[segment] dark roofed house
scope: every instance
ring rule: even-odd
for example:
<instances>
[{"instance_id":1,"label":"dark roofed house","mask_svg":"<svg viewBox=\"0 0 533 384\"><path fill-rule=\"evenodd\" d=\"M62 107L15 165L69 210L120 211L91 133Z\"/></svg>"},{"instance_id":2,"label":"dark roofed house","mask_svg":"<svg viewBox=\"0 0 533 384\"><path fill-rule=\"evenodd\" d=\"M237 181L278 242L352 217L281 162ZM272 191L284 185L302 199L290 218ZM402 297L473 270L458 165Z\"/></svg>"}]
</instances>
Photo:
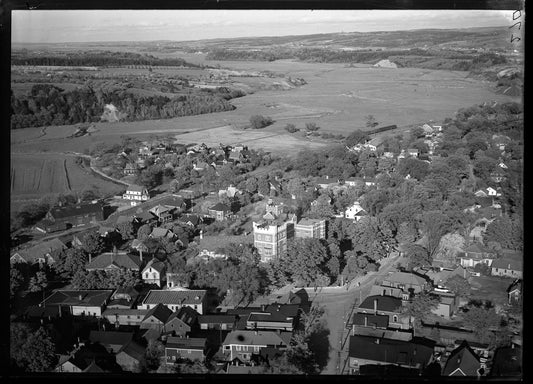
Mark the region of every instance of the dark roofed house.
<instances>
[{"instance_id":1,"label":"dark roofed house","mask_svg":"<svg viewBox=\"0 0 533 384\"><path fill-rule=\"evenodd\" d=\"M170 207L172 207L178 212L180 212L184 211L187 207L185 200L181 197L177 195L172 194L162 198L159 200L159 204Z\"/></svg>"},{"instance_id":2,"label":"dark roofed house","mask_svg":"<svg viewBox=\"0 0 533 384\"><path fill-rule=\"evenodd\" d=\"M139 296L139 292L133 287L119 287L113 294L106 308L127 309L132 308L135 304Z\"/></svg>"},{"instance_id":3,"label":"dark roofed house","mask_svg":"<svg viewBox=\"0 0 533 384\"><path fill-rule=\"evenodd\" d=\"M493 363L490 372L490 377L521 377L523 372L522 363L522 348L518 346L513 345L508 347L501 347L496 350L493 359Z\"/></svg>"},{"instance_id":4,"label":"dark roofed house","mask_svg":"<svg viewBox=\"0 0 533 384\"><path fill-rule=\"evenodd\" d=\"M111 297L113 293L113 290L57 290L45 299L39 306L42 307L54 307L59 314L66 312L75 316L96 316L100 317Z\"/></svg>"},{"instance_id":5,"label":"dark roofed house","mask_svg":"<svg viewBox=\"0 0 533 384\"><path fill-rule=\"evenodd\" d=\"M491 274L494 276L503 276L515 278L522 278L523 273L523 269L522 260L511 259L501 258L502 259L497 259L492 262L491 267Z\"/></svg>"},{"instance_id":6,"label":"dark roofed house","mask_svg":"<svg viewBox=\"0 0 533 384\"><path fill-rule=\"evenodd\" d=\"M103 270L107 271L125 269L135 271L139 271L141 263L140 257L135 255L129 254L125 252L105 252L89 261L85 268L87 271L96 270Z\"/></svg>"},{"instance_id":7,"label":"dark roofed house","mask_svg":"<svg viewBox=\"0 0 533 384\"><path fill-rule=\"evenodd\" d=\"M158 219L159 223L164 223L172 221L174 217L174 213L175 209L173 206L170 206L159 204L149 210L149 212L153 213Z\"/></svg>"},{"instance_id":8,"label":"dark roofed house","mask_svg":"<svg viewBox=\"0 0 533 384\"><path fill-rule=\"evenodd\" d=\"M109 352L116 353L126 345L132 341L133 337L133 332L100 331L91 330L89 336L89 340L93 343L98 343L105 347Z\"/></svg>"},{"instance_id":9,"label":"dark roofed house","mask_svg":"<svg viewBox=\"0 0 533 384\"><path fill-rule=\"evenodd\" d=\"M167 338L165 348L165 360L166 364L172 365L178 361L183 359L190 360L198 360L203 361L205 357L207 339L203 338L189 338L171 337L173 336Z\"/></svg>"},{"instance_id":10,"label":"dark roofed house","mask_svg":"<svg viewBox=\"0 0 533 384\"><path fill-rule=\"evenodd\" d=\"M379 315L363 313L355 313L353 316L352 325L387 329L389 323L389 317L386 315Z\"/></svg>"},{"instance_id":11,"label":"dark roofed house","mask_svg":"<svg viewBox=\"0 0 533 384\"><path fill-rule=\"evenodd\" d=\"M201 330L211 330L213 329L218 330L233 330L236 323L236 315L226 314L211 314L209 315L204 315L198 316L198 322Z\"/></svg>"},{"instance_id":12,"label":"dark roofed house","mask_svg":"<svg viewBox=\"0 0 533 384\"><path fill-rule=\"evenodd\" d=\"M67 228L79 226L104 220L104 205L98 202L96 203L84 203L71 206L55 207L50 210L46 215L46 219L57 224L64 223Z\"/></svg>"},{"instance_id":13,"label":"dark roofed house","mask_svg":"<svg viewBox=\"0 0 533 384\"><path fill-rule=\"evenodd\" d=\"M134 341L131 342L122 347L116 355L116 361L121 367L124 371L133 372L140 372L140 365L144 357L145 352L145 348Z\"/></svg>"},{"instance_id":14,"label":"dark roofed house","mask_svg":"<svg viewBox=\"0 0 533 384\"><path fill-rule=\"evenodd\" d=\"M226 205L222 203L217 203L217 204L213 206L208 209L209 215L214 218L215 218L216 221L222 221L228 218L228 217L231 213L231 208Z\"/></svg>"},{"instance_id":15,"label":"dark roofed house","mask_svg":"<svg viewBox=\"0 0 533 384\"><path fill-rule=\"evenodd\" d=\"M464 341L459 347L452 351L447 360L442 374L445 376L478 376L478 371L481 367L480 360L476 353L470 347L467 341Z\"/></svg>"},{"instance_id":16,"label":"dark roofed house","mask_svg":"<svg viewBox=\"0 0 533 384\"><path fill-rule=\"evenodd\" d=\"M409 328L409 323L407 319L401 318L402 304L402 299L389 296L376 295L372 296L369 296L361 303L357 309L357 313L372 313L378 315L387 315L389 318L389 326L395 328Z\"/></svg>"},{"instance_id":17,"label":"dark roofed house","mask_svg":"<svg viewBox=\"0 0 533 384\"><path fill-rule=\"evenodd\" d=\"M158 330L163 333L164 327L167 321L172 314L172 312L169 308L162 304L158 304L150 309L142 321L140 327L142 329L154 329Z\"/></svg>"},{"instance_id":18,"label":"dark roofed house","mask_svg":"<svg viewBox=\"0 0 533 384\"><path fill-rule=\"evenodd\" d=\"M143 211L133 216L142 224L149 224L153 223L157 221L157 217L151 212L147 211Z\"/></svg>"},{"instance_id":19,"label":"dark roofed house","mask_svg":"<svg viewBox=\"0 0 533 384\"><path fill-rule=\"evenodd\" d=\"M171 314L167 320L165 324L165 332L172 332L175 336L179 336L183 337L194 328L197 326L200 315L193 309L189 307L184 306L177 311Z\"/></svg>"},{"instance_id":20,"label":"dark roofed house","mask_svg":"<svg viewBox=\"0 0 533 384\"><path fill-rule=\"evenodd\" d=\"M150 309L158 304L162 304L168 307L171 311L175 311L184 306L188 306L194 309L200 314L204 313L206 302L206 290L150 290L140 306L139 309Z\"/></svg>"},{"instance_id":21,"label":"dark roofed house","mask_svg":"<svg viewBox=\"0 0 533 384\"><path fill-rule=\"evenodd\" d=\"M433 354L433 342L426 340L422 341L417 339L406 341L366 336L355 335L350 337L349 352L349 367L352 372L359 372L360 367L365 365L384 364L388 364L395 365L407 368L415 368L421 371L430 364Z\"/></svg>"}]
</instances>

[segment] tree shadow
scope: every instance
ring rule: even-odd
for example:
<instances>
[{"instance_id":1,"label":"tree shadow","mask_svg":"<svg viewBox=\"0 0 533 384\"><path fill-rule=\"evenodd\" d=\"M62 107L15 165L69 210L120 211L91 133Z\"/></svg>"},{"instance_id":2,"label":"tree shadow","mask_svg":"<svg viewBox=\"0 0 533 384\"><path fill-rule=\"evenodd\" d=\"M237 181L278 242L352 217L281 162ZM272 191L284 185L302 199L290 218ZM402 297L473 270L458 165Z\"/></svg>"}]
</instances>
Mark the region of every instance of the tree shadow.
<instances>
[{"instance_id":1,"label":"tree shadow","mask_svg":"<svg viewBox=\"0 0 533 384\"><path fill-rule=\"evenodd\" d=\"M330 349L329 338L330 330L324 327L320 327L310 334L308 338L308 344L309 348L313 353L315 357L316 362L320 371L322 371L326 366L328 362Z\"/></svg>"}]
</instances>

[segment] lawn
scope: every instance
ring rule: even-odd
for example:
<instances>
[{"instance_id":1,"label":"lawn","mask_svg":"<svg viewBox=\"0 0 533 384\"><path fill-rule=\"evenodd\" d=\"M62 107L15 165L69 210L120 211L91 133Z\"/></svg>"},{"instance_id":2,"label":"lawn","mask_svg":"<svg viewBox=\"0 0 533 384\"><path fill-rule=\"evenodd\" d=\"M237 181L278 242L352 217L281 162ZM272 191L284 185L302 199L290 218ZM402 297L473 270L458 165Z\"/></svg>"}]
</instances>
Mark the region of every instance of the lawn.
<instances>
[{"instance_id":1,"label":"lawn","mask_svg":"<svg viewBox=\"0 0 533 384\"><path fill-rule=\"evenodd\" d=\"M509 278L498 277L494 276L480 276L478 277L474 276L469 279L471 287L472 285L471 295L472 299L491 300L494 305L504 305L508 302L507 289L513 280Z\"/></svg>"}]
</instances>

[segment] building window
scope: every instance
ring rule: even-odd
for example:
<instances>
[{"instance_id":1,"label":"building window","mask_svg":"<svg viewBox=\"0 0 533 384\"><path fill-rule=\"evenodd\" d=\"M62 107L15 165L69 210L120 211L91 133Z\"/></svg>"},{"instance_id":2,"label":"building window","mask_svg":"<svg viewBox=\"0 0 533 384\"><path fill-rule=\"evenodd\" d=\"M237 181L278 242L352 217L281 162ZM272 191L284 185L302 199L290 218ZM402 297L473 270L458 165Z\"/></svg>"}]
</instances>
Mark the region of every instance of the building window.
<instances>
[{"instance_id":1,"label":"building window","mask_svg":"<svg viewBox=\"0 0 533 384\"><path fill-rule=\"evenodd\" d=\"M393 318L393 322L398 322L398 316L394 315Z\"/></svg>"}]
</instances>

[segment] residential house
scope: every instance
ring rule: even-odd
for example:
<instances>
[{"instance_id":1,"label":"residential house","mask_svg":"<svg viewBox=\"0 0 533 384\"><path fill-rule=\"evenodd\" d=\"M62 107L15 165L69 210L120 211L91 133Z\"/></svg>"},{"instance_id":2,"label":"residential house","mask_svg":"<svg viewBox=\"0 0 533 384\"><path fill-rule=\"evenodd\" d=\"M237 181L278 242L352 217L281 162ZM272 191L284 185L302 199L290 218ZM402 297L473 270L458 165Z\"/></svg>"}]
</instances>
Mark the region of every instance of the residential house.
<instances>
[{"instance_id":1,"label":"residential house","mask_svg":"<svg viewBox=\"0 0 533 384\"><path fill-rule=\"evenodd\" d=\"M463 341L459 347L452 351L447 360L442 373L443 376L457 376L461 377L468 376L478 376L481 367L480 360L476 353L470 347L467 341Z\"/></svg>"},{"instance_id":2,"label":"residential house","mask_svg":"<svg viewBox=\"0 0 533 384\"><path fill-rule=\"evenodd\" d=\"M63 227L63 229L67 229L71 227L75 227L98 222L104 220L104 208L103 204L99 202L93 203L82 203L71 206L61 206L52 208L46 215L45 219Z\"/></svg>"},{"instance_id":3,"label":"residential house","mask_svg":"<svg viewBox=\"0 0 533 384\"><path fill-rule=\"evenodd\" d=\"M159 223L165 223L173 221L175 208L171 206L161 205L163 204L159 204L154 207L149 210L149 211L157 217Z\"/></svg>"},{"instance_id":4,"label":"residential house","mask_svg":"<svg viewBox=\"0 0 533 384\"><path fill-rule=\"evenodd\" d=\"M503 173L503 169L498 170L498 169L492 172L491 172L490 176L491 180L497 183L501 183L502 182L506 179L506 175L504 171Z\"/></svg>"},{"instance_id":5,"label":"residential house","mask_svg":"<svg viewBox=\"0 0 533 384\"><path fill-rule=\"evenodd\" d=\"M376 185L376 180L375 178L365 177L364 176L363 181L367 187L374 186Z\"/></svg>"},{"instance_id":6,"label":"residential house","mask_svg":"<svg viewBox=\"0 0 533 384\"><path fill-rule=\"evenodd\" d=\"M294 328L298 319L299 311L299 306L296 304L279 304L275 303L264 307L259 311L252 311L248 316L246 323L246 329L254 330L258 329L288 331L293 331Z\"/></svg>"},{"instance_id":7,"label":"residential house","mask_svg":"<svg viewBox=\"0 0 533 384\"><path fill-rule=\"evenodd\" d=\"M145 317L149 310L145 309L137 309L131 308L127 309L121 308L108 308L102 313L102 317L106 319L110 324L114 324L116 327L123 326L140 326L142 321Z\"/></svg>"},{"instance_id":8,"label":"residential house","mask_svg":"<svg viewBox=\"0 0 533 384\"><path fill-rule=\"evenodd\" d=\"M237 194L241 194L242 192L238 189L232 185L231 185L225 189L223 189L219 190L218 194L219 198L222 198L227 197L231 199L233 199Z\"/></svg>"},{"instance_id":9,"label":"residential house","mask_svg":"<svg viewBox=\"0 0 533 384\"><path fill-rule=\"evenodd\" d=\"M329 178L328 174L325 176L317 179L316 184L319 188L326 189L331 188L339 185L339 183L337 179Z\"/></svg>"},{"instance_id":10,"label":"residential house","mask_svg":"<svg viewBox=\"0 0 533 384\"><path fill-rule=\"evenodd\" d=\"M116 362L124 371L138 373L136 372L140 372L140 365L144 358L145 348L134 341L131 341L120 349L116 355Z\"/></svg>"},{"instance_id":11,"label":"residential house","mask_svg":"<svg viewBox=\"0 0 533 384\"><path fill-rule=\"evenodd\" d=\"M103 346L99 344L89 344L82 345L76 348L67 355L61 355L58 364L53 372L86 373L119 372L120 368L113 360L113 355Z\"/></svg>"},{"instance_id":12,"label":"residential house","mask_svg":"<svg viewBox=\"0 0 533 384\"><path fill-rule=\"evenodd\" d=\"M147 188L143 186L131 185L127 187L126 191L123 195L123 200L130 200L131 206L135 206L142 202L149 200L150 196Z\"/></svg>"},{"instance_id":13,"label":"residential house","mask_svg":"<svg viewBox=\"0 0 533 384\"><path fill-rule=\"evenodd\" d=\"M41 307L50 307L57 308L58 313L67 313L76 316L101 316L114 291L112 290L57 290L45 299L38 305Z\"/></svg>"},{"instance_id":14,"label":"residential house","mask_svg":"<svg viewBox=\"0 0 533 384\"><path fill-rule=\"evenodd\" d=\"M491 275L496 276L503 276L521 279L523 274L523 269L522 260L518 259L504 258L496 259L492 262L491 267Z\"/></svg>"},{"instance_id":15,"label":"residential house","mask_svg":"<svg viewBox=\"0 0 533 384\"><path fill-rule=\"evenodd\" d=\"M294 226L294 234L296 238L311 238L324 239L326 236L326 219L314 219L304 218L297 222Z\"/></svg>"},{"instance_id":16,"label":"residential house","mask_svg":"<svg viewBox=\"0 0 533 384\"><path fill-rule=\"evenodd\" d=\"M124 175L134 175L138 173L139 169L138 170L138 165L135 163L127 163L123 171L124 173Z\"/></svg>"},{"instance_id":17,"label":"residential house","mask_svg":"<svg viewBox=\"0 0 533 384\"><path fill-rule=\"evenodd\" d=\"M481 243L473 243L464 250L464 255L460 257L461 262L461 266L465 267L469 267L473 268L476 265L480 263L485 263L490 267L496 255L493 251L487 248Z\"/></svg>"},{"instance_id":18,"label":"residential house","mask_svg":"<svg viewBox=\"0 0 533 384\"><path fill-rule=\"evenodd\" d=\"M146 265L141 272L141 276L145 284L154 284L160 287L164 286L164 281L165 277L166 267L164 263L154 258L152 258Z\"/></svg>"},{"instance_id":19,"label":"residential house","mask_svg":"<svg viewBox=\"0 0 533 384\"><path fill-rule=\"evenodd\" d=\"M369 294L369 296L379 295L386 296L390 296L401 299L405 301L409 299L410 295L408 292L404 292L404 290L400 288L387 286L377 285L373 285Z\"/></svg>"},{"instance_id":20,"label":"residential house","mask_svg":"<svg viewBox=\"0 0 533 384\"><path fill-rule=\"evenodd\" d=\"M187 204L184 198L175 194L172 194L165 196L159 200L159 204L166 207L173 208L174 208L174 214L178 213L183 212L187 209Z\"/></svg>"},{"instance_id":21,"label":"residential house","mask_svg":"<svg viewBox=\"0 0 533 384\"><path fill-rule=\"evenodd\" d=\"M152 147L148 145L144 145L139 148L138 153L139 158L145 159L152 156L153 154Z\"/></svg>"},{"instance_id":22,"label":"residential house","mask_svg":"<svg viewBox=\"0 0 533 384\"><path fill-rule=\"evenodd\" d=\"M213 206L208 209L209 216L213 217L216 221L223 221L227 219L231 214L232 213L230 207L229 207L225 204L219 202Z\"/></svg>"},{"instance_id":23,"label":"residential house","mask_svg":"<svg viewBox=\"0 0 533 384\"><path fill-rule=\"evenodd\" d=\"M468 341L469 345L475 350L477 354L486 358L488 354L489 345L480 344L478 338L472 330L467 329L441 325L437 323L435 324L427 324L422 322L421 326L417 328L417 335L423 337L434 339L437 343L435 347L436 351L447 352L445 351L450 351L458 347L462 342L464 340Z\"/></svg>"},{"instance_id":24,"label":"residential house","mask_svg":"<svg viewBox=\"0 0 533 384\"><path fill-rule=\"evenodd\" d=\"M91 330L89 336L90 342L94 343L98 343L103 346L111 353L116 353L132 341L133 337L133 332L102 331Z\"/></svg>"},{"instance_id":25,"label":"residential house","mask_svg":"<svg viewBox=\"0 0 533 384\"><path fill-rule=\"evenodd\" d=\"M410 341L406 341L374 337L355 335L350 337L348 357L349 355L349 360L348 367L352 373L359 373L360 368L365 365L384 364L395 365L406 368L415 368L421 371L430 364L433 354L433 346L434 342L426 339L422 340L417 338Z\"/></svg>"},{"instance_id":26,"label":"residential house","mask_svg":"<svg viewBox=\"0 0 533 384\"><path fill-rule=\"evenodd\" d=\"M141 225L148 224L150 225L156 223L158 219L152 212L146 211L142 211L137 213L134 215L135 218Z\"/></svg>"},{"instance_id":27,"label":"residential house","mask_svg":"<svg viewBox=\"0 0 533 384\"><path fill-rule=\"evenodd\" d=\"M86 271L100 270L109 271L116 270L125 269L133 271L139 271L142 262L139 256L127 253L128 252L105 252L94 258L90 257L90 261L85 267Z\"/></svg>"},{"instance_id":28,"label":"residential house","mask_svg":"<svg viewBox=\"0 0 533 384\"><path fill-rule=\"evenodd\" d=\"M517 279L508 287L507 291L508 297L508 302L511 306L513 304L517 304L521 303L522 299L522 279Z\"/></svg>"},{"instance_id":29,"label":"residential house","mask_svg":"<svg viewBox=\"0 0 533 384\"><path fill-rule=\"evenodd\" d=\"M197 171L202 171L210 167L213 169L215 168L210 164L204 161L198 161L193 163L193 169Z\"/></svg>"},{"instance_id":30,"label":"residential house","mask_svg":"<svg viewBox=\"0 0 533 384\"><path fill-rule=\"evenodd\" d=\"M367 216L367 213L363 208L358 201L355 201L351 206L347 207L344 213L345 218L357 221L366 216Z\"/></svg>"},{"instance_id":31,"label":"residential house","mask_svg":"<svg viewBox=\"0 0 533 384\"><path fill-rule=\"evenodd\" d=\"M421 128L422 128L426 137L431 137L434 131L434 128L427 124L423 124Z\"/></svg>"},{"instance_id":32,"label":"residential house","mask_svg":"<svg viewBox=\"0 0 533 384\"><path fill-rule=\"evenodd\" d=\"M371 327L376 328L387 329L389 325L389 315L383 315L367 313L354 313L352 320L352 327L358 326Z\"/></svg>"},{"instance_id":33,"label":"residential house","mask_svg":"<svg viewBox=\"0 0 533 384\"><path fill-rule=\"evenodd\" d=\"M191 227L195 227L199 225L199 224L203 222L202 218L200 216L192 214L187 214L180 217L176 220L180 223L181 223L185 224Z\"/></svg>"},{"instance_id":34,"label":"residential house","mask_svg":"<svg viewBox=\"0 0 533 384\"><path fill-rule=\"evenodd\" d=\"M236 322L236 316L227 314L211 314L209 315L202 315L198 316L198 323L201 330L233 330Z\"/></svg>"},{"instance_id":35,"label":"residential house","mask_svg":"<svg viewBox=\"0 0 533 384\"><path fill-rule=\"evenodd\" d=\"M158 304L162 304L168 307L171 311L175 311L183 306L187 306L192 308L202 315L206 309L206 290L163 290L165 291L157 290L150 290L139 307L139 309L151 309Z\"/></svg>"},{"instance_id":36,"label":"residential house","mask_svg":"<svg viewBox=\"0 0 533 384\"><path fill-rule=\"evenodd\" d=\"M33 264L37 263L42 264L52 264L57 261L60 252L67 248L65 244L55 237L54 239L46 241L31 247L17 251L11 255L10 262L13 263L21 262L22 263Z\"/></svg>"},{"instance_id":37,"label":"residential house","mask_svg":"<svg viewBox=\"0 0 533 384\"><path fill-rule=\"evenodd\" d=\"M412 289L412 293L416 294L426 290L429 288L429 284L423 277L416 275L412 273L402 272L394 272L394 273L384 278L383 282L380 285L399 288L409 293Z\"/></svg>"},{"instance_id":38,"label":"residential house","mask_svg":"<svg viewBox=\"0 0 533 384\"><path fill-rule=\"evenodd\" d=\"M431 269L425 272L424 275L433 282L433 285L439 288L447 288L446 281L450 278L454 276L459 276L466 279L471 275L465 268L461 266L457 266L456 268L452 269L445 268L441 268L437 271Z\"/></svg>"},{"instance_id":39,"label":"residential house","mask_svg":"<svg viewBox=\"0 0 533 384\"><path fill-rule=\"evenodd\" d=\"M184 273L175 273L167 272L166 275L166 288L168 289L179 288L187 288L189 284L188 283L188 276Z\"/></svg>"},{"instance_id":40,"label":"residential house","mask_svg":"<svg viewBox=\"0 0 533 384\"><path fill-rule=\"evenodd\" d=\"M364 325L364 316L357 321L363 321L363 325L352 324L352 330L351 334L356 335L388 339L404 341L411 341L413 338L413 333L411 330L391 329L386 329L378 327L377 325L384 321L374 319L374 324L371 323L372 318L367 318L367 326Z\"/></svg>"},{"instance_id":41,"label":"residential house","mask_svg":"<svg viewBox=\"0 0 533 384\"><path fill-rule=\"evenodd\" d=\"M436 289L430 292L431 295L438 298L439 302L437 308L432 309L431 312L435 314L444 318L449 319L455 314L458 308L459 304L459 299L454 293L450 292L446 292L443 290Z\"/></svg>"},{"instance_id":42,"label":"residential house","mask_svg":"<svg viewBox=\"0 0 533 384\"><path fill-rule=\"evenodd\" d=\"M401 318L402 306L402 300L399 298L388 296L376 295L366 297L356 310L357 313L372 313L376 315L387 315L389 318L389 327L394 328L409 329L409 323L405 319Z\"/></svg>"},{"instance_id":43,"label":"residential house","mask_svg":"<svg viewBox=\"0 0 533 384\"><path fill-rule=\"evenodd\" d=\"M147 312L140 325L140 329L150 329L157 330L159 333L166 332L165 325L167 321L173 312L166 306L162 304L157 304Z\"/></svg>"},{"instance_id":44,"label":"residential house","mask_svg":"<svg viewBox=\"0 0 533 384\"><path fill-rule=\"evenodd\" d=\"M194 310L190 307L184 306L170 315L167 320L165 324L165 332L172 332L173 335L183 337L193 329L196 328L199 322L200 315Z\"/></svg>"},{"instance_id":45,"label":"residential house","mask_svg":"<svg viewBox=\"0 0 533 384\"><path fill-rule=\"evenodd\" d=\"M286 253L287 247L287 240L294 237L294 233L295 215L291 216L284 220L284 215L280 215L279 219L273 220L265 220L259 223L253 222L254 245L258 251L262 262L267 262L273 259L275 259Z\"/></svg>"},{"instance_id":46,"label":"residential house","mask_svg":"<svg viewBox=\"0 0 533 384\"><path fill-rule=\"evenodd\" d=\"M165 238L170 240L174 240L175 239L175 235L171 230L161 227L155 227L157 228L153 228L152 232L150 233L149 237L156 239L160 239Z\"/></svg>"},{"instance_id":47,"label":"residential house","mask_svg":"<svg viewBox=\"0 0 533 384\"><path fill-rule=\"evenodd\" d=\"M263 348L275 348L279 350L284 350L289 346L292 336L291 332L283 332L262 331L239 330L228 333L222 345L222 349L227 361L230 361L238 357L242 361L246 362L250 361L252 354L259 354Z\"/></svg>"},{"instance_id":48,"label":"residential house","mask_svg":"<svg viewBox=\"0 0 533 384\"><path fill-rule=\"evenodd\" d=\"M205 359L206 349L206 343L207 339L203 338L189 338L173 337L171 336L167 338L165 346L165 360L166 364L171 365L175 364L178 361L183 359L190 360L197 360L202 361Z\"/></svg>"},{"instance_id":49,"label":"residential house","mask_svg":"<svg viewBox=\"0 0 533 384\"><path fill-rule=\"evenodd\" d=\"M345 185L352 187L356 187L358 185L363 184L363 182L361 178L351 177L344 180Z\"/></svg>"},{"instance_id":50,"label":"residential house","mask_svg":"<svg viewBox=\"0 0 533 384\"><path fill-rule=\"evenodd\" d=\"M136 303L139 296L139 292L133 287L119 287L113 294L107 306L108 309L112 308L117 309L131 309Z\"/></svg>"},{"instance_id":51,"label":"residential house","mask_svg":"<svg viewBox=\"0 0 533 384\"><path fill-rule=\"evenodd\" d=\"M419 155L419 150L415 148L409 148L411 149L407 149L407 152L408 156L414 157L418 157Z\"/></svg>"}]
</instances>

